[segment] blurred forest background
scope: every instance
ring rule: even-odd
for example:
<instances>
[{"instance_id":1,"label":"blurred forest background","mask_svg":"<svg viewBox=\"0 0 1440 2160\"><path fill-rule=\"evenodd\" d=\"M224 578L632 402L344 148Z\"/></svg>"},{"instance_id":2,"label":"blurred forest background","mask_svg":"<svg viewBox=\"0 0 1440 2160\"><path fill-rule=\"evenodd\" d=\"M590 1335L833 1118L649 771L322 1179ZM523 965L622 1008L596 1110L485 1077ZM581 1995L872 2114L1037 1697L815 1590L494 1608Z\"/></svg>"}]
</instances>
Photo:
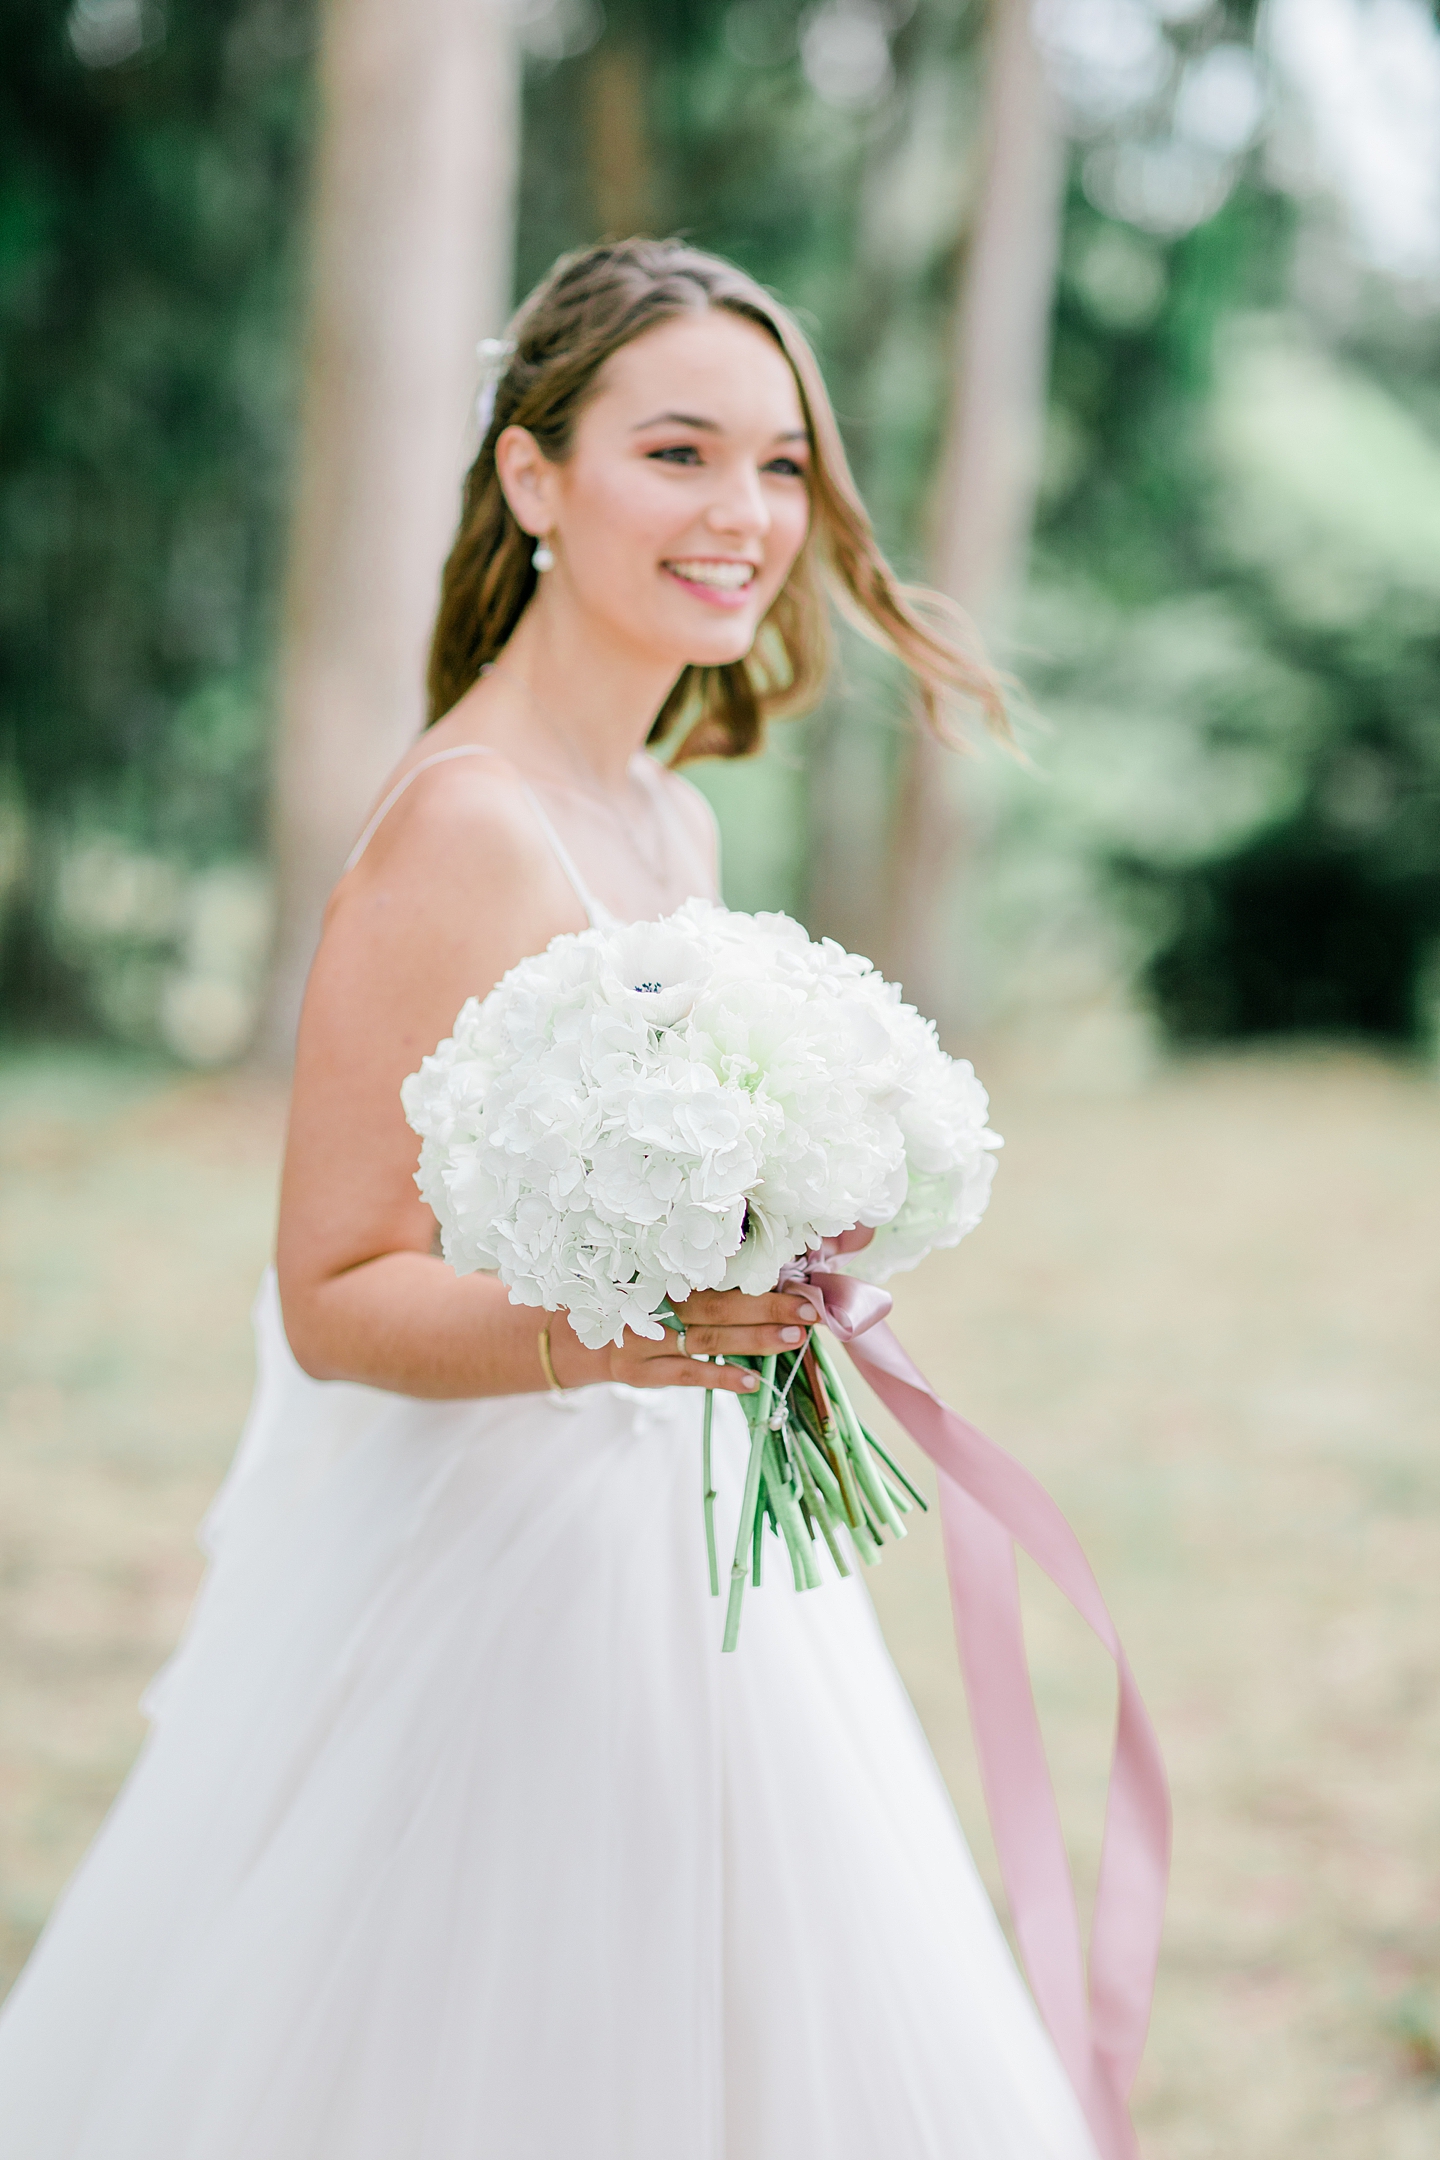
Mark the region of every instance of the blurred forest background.
<instances>
[{"instance_id":1,"label":"blurred forest background","mask_svg":"<svg viewBox=\"0 0 1440 2160\"><path fill-rule=\"evenodd\" d=\"M1033 530L1024 591L968 593L1017 679L1028 768L989 753L965 765L934 857L931 935L955 981L914 985L968 1020L1087 1028L1123 1061L1153 1044L1321 1029L1433 1049L1440 977L1440 34L1419 0L1044 0L1032 13L1050 108L1026 121L1057 136L1052 206L1031 206L1044 438L1012 520ZM269 789L302 369L318 23L309 0L8 1L0 160L0 999L8 1032L117 1037L201 1066L235 1058L254 1038L274 928ZM492 189L518 296L563 248L611 230L679 231L732 255L801 310L820 347L859 476L890 551L909 574L933 574L944 545L947 430L955 428L957 333L986 178L988 10L958 0L507 0L495 30L518 64L517 172ZM760 764L701 774L723 817L731 902L780 905L897 965L908 955L890 887L906 858L905 693L887 664L847 645L845 676L817 715L781 729Z\"/></svg>"},{"instance_id":2,"label":"blurred forest background","mask_svg":"<svg viewBox=\"0 0 1440 2160\"><path fill-rule=\"evenodd\" d=\"M0 0L6 66L0 81L0 1989L12 1978L136 1752L139 1689L174 1644L200 1570L193 1532L232 1452L252 1374L243 1310L271 1248L288 1030L321 896L420 714L422 649L477 390L474 349L561 249L606 233L679 231L735 257L801 311L822 355L860 481L895 560L968 604L1013 675L1026 759L928 755L891 665L848 635L831 694L751 763L697 768L723 820L729 900L786 907L886 964L976 1052L1008 1144L994 1220L902 1287L901 1332L940 1388L1038 1471L1093 1554L1164 1740L1176 1798L1176 1864L1154 2031L1136 2106L1154 2160L1431 2160L1440 2145L1440 1893L1435 1866L1440 1453L1435 1443L1440 1014L1440 0L384 0L307 0ZM967 1744L938 1546L919 1535L875 1585L883 1624L989 1881L997 1881ZM1098 1657L1027 1582L1026 1626L1083 1899L1093 1875L1111 1694Z\"/></svg>"}]
</instances>

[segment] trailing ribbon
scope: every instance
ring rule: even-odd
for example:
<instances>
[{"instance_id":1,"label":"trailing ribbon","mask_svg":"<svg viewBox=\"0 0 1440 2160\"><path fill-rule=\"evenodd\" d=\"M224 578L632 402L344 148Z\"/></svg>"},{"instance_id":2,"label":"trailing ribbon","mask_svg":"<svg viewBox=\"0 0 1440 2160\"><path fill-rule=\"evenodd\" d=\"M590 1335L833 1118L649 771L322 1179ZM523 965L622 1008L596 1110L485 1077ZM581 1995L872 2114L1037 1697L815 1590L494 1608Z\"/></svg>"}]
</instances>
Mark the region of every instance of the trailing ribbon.
<instances>
[{"instance_id":1,"label":"trailing ribbon","mask_svg":"<svg viewBox=\"0 0 1440 2160\"><path fill-rule=\"evenodd\" d=\"M939 1399L885 1323L893 1302L889 1294L827 1264L868 1244L872 1231L861 1229L829 1241L781 1271L781 1288L803 1288L872 1388L938 1469L942 1523L953 1611L982 1780L1021 1955L1034 1995L1105 2160L1137 2160L1127 2100L1142 2055L1158 1960L1170 1851L1170 1799L1156 1735L1092 1570L1061 1511L1032 1474ZM1087 1975L1072 1878L1041 1736L1025 1652L1014 1546L1026 1551L1091 1627L1117 1665L1119 1701Z\"/></svg>"}]
</instances>

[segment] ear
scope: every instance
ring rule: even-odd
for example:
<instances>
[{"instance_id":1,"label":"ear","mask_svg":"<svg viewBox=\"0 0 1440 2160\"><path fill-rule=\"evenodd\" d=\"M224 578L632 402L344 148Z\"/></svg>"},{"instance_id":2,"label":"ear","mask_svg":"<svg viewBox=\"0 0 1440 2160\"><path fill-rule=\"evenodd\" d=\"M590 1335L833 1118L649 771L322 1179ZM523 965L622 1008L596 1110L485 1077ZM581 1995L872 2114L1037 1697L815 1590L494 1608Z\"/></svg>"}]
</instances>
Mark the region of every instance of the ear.
<instances>
[{"instance_id":1,"label":"ear","mask_svg":"<svg viewBox=\"0 0 1440 2160\"><path fill-rule=\"evenodd\" d=\"M523 531L537 538L553 529L555 521L555 468L544 454L534 436L526 429L513 425L503 430L497 441L494 454L497 477L510 510Z\"/></svg>"}]
</instances>

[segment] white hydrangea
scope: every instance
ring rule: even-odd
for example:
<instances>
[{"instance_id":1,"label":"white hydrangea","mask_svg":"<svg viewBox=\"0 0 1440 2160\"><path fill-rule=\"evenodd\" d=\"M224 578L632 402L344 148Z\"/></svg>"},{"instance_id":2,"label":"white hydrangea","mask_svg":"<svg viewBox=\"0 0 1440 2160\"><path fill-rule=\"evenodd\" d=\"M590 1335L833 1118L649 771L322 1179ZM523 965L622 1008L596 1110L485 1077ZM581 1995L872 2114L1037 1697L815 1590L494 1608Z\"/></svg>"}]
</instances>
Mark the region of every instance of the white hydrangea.
<instances>
[{"instance_id":1,"label":"white hydrangea","mask_svg":"<svg viewBox=\"0 0 1440 2160\"><path fill-rule=\"evenodd\" d=\"M877 1233L850 1268L876 1282L972 1230L986 1207L999 1140L987 1127L988 1098L969 1065L942 1052L934 1031L866 961L778 914L749 916L694 899L664 921L565 935L509 972L484 1001L469 999L450 1036L401 1088L406 1117L423 1140L416 1182L440 1223L444 1254L458 1272L495 1271L519 1304L566 1310L587 1346L619 1341L626 1328L658 1339L657 1306L703 1288L771 1289L784 1262L862 1223Z\"/></svg>"}]
</instances>

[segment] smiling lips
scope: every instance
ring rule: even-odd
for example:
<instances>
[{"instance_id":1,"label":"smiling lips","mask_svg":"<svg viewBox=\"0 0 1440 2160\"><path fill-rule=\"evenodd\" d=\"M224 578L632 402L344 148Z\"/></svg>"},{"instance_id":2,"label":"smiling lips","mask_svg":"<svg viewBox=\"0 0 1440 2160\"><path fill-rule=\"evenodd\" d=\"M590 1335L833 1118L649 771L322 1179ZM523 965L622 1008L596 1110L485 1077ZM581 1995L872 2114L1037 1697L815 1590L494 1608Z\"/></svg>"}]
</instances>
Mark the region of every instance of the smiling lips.
<instances>
[{"instance_id":1,"label":"smiling lips","mask_svg":"<svg viewBox=\"0 0 1440 2160\"><path fill-rule=\"evenodd\" d=\"M756 577L758 566L752 562L731 558L686 558L665 562L662 566L667 573L708 601L731 607L741 604L743 596Z\"/></svg>"}]
</instances>

